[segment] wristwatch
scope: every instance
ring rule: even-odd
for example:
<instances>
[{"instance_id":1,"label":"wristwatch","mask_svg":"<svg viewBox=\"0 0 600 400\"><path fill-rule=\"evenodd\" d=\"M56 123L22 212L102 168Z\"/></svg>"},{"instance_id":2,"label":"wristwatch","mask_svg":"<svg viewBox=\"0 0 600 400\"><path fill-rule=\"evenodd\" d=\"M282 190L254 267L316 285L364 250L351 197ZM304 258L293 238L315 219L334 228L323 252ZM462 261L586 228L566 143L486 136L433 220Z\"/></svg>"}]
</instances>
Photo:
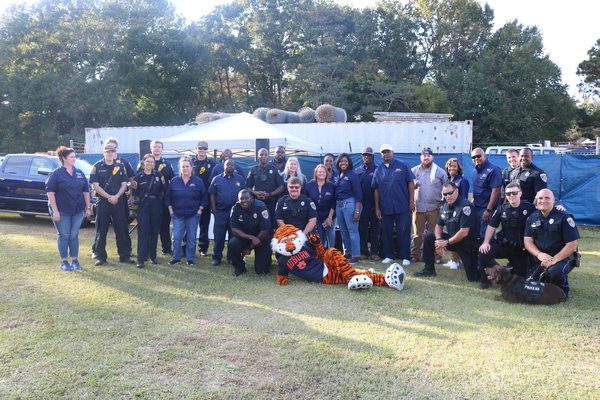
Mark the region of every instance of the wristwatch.
<instances>
[{"instance_id":1,"label":"wristwatch","mask_svg":"<svg viewBox=\"0 0 600 400\"><path fill-rule=\"evenodd\" d=\"M487 212L492 212L492 210L490 209L486 209Z\"/></svg>"}]
</instances>

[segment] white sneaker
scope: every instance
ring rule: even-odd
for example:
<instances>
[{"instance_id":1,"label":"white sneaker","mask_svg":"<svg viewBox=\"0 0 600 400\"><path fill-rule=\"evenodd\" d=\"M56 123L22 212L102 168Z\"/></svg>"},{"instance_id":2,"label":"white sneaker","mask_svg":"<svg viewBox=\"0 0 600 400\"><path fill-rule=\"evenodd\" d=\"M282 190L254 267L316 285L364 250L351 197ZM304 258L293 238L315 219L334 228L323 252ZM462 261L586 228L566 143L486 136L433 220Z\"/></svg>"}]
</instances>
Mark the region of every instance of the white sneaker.
<instances>
[{"instance_id":1,"label":"white sneaker","mask_svg":"<svg viewBox=\"0 0 600 400\"><path fill-rule=\"evenodd\" d=\"M457 270L459 266L459 263L454 262L450 262L453 264L450 267L451 270Z\"/></svg>"},{"instance_id":2,"label":"white sneaker","mask_svg":"<svg viewBox=\"0 0 600 400\"><path fill-rule=\"evenodd\" d=\"M411 264L410 260L406 259L405 258L402 262L402 266L409 266Z\"/></svg>"},{"instance_id":3,"label":"white sneaker","mask_svg":"<svg viewBox=\"0 0 600 400\"><path fill-rule=\"evenodd\" d=\"M384 258L386 259L382 260L382 263L387 264L392 262L395 260L388 258Z\"/></svg>"},{"instance_id":4,"label":"white sneaker","mask_svg":"<svg viewBox=\"0 0 600 400\"><path fill-rule=\"evenodd\" d=\"M452 267L452 266L454 262L451 260L450 260L446 263L442 265L445 267Z\"/></svg>"}]
</instances>

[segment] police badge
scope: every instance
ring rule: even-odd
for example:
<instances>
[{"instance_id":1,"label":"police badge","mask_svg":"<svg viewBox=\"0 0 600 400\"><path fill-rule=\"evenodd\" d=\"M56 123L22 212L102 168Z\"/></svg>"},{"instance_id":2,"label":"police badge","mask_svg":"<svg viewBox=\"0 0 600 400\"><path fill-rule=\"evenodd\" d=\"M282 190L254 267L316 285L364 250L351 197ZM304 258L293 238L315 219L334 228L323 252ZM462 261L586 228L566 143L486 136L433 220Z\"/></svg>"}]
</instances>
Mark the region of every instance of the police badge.
<instances>
[{"instance_id":1,"label":"police badge","mask_svg":"<svg viewBox=\"0 0 600 400\"><path fill-rule=\"evenodd\" d=\"M262 217L265 219L269 219L269 215L268 210L263 210L261 213Z\"/></svg>"},{"instance_id":2,"label":"police badge","mask_svg":"<svg viewBox=\"0 0 600 400\"><path fill-rule=\"evenodd\" d=\"M470 216L471 214L471 208L468 206L464 206L462 210L463 212L466 216Z\"/></svg>"}]
</instances>

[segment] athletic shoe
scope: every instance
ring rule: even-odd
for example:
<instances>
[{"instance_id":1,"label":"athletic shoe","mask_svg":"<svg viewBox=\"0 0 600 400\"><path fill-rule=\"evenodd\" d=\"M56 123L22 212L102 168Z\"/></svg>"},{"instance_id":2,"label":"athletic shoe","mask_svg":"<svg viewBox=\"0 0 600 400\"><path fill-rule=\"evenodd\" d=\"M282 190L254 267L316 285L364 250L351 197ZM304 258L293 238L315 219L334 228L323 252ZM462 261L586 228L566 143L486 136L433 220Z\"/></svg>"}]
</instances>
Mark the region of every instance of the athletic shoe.
<instances>
[{"instance_id":1,"label":"athletic shoe","mask_svg":"<svg viewBox=\"0 0 600 400\"><path fill-rule=\"evenodd\" d=\"M382 260L382 263L387 264L393 262L394 260L390 258L384 258L386 259Z\"/></svg>"},{"instance_id":2,"label":"athletic shoe","mask_svg":"<svg viewBox=\"0 0 600 400\"><path fill-rule=\"evenodd\" d=\"M60 268L65 271L72 271L75 269L67 262L69 261L63 260L60 265Z\"/></svg>"},{"instance_id":3,"label":"athletic shoe","mask_svg":"<svg viewBox=\"0 0 600 400\"><path fill-rule=\"evenodd\" d=\"M372 255L371 258L374 261L379 261L382 259L377 255Z\"/></svg>"},{"instance_id":4,"label":"athletic shoe","mask_svg":"<svg viewBox=\"0 0 600 400\"><path fill-rule=\"evenodd\" d=\"M442 265L445 267L452 267L453 263L453 261L451 260L446 263Z\"/></svg>"},{"instance_id":5,"label":"athletic shoe","mask_svg":"<svg viewBox=\"0 0 600 400\"><path fill-rule=\"evenodd\" d=\"M167 265L176 265L181 263L181 260L179 259L173 259L167 263L169 264Z\"/></svg>"},{"instance_id":6,"label":"athletic shoe","mask_svg":"<svg viewBox=\"0 0 600 400\"><path fill-rule=\"evenodd\" d=\"M479 288L484 290L489 288L491 285L492 284L488 281L489 282L483 282L479 287Z\"/></svg>"},{"instance_id":7,"label":"athletic shoe","mask_svg":"<svg viewBox=\"0 0 600 400\"><path fill-rule=\"evenodd\" d=\"M406 275L404 269L398 263L394 263L386 270L385 279L388 286L394 288L398 290L402 290L404 288L404 284L406 279Z\"/></svg>"},{"instance_id":8,"label":"athletic shoe","mask_svg":"<svg viewBox=\"0 0 600 400\"><path fill-rule=\"evenodd\" d=\"M452 265L450 267L451 270L457 270L459 266L459 263L455 262L452 262Z\"/></svg>"},{"instance_id":9,"label":"athletic shoe","mask_svg":"<svg viewBox=\"0 0 600 400\"><path fill-rule=\"evenodd\" d=\"M154 265L158 264L158 262L154 259L150 259L150 263Z\"/></svg>"},{"instance_id":10,"label":"athletic shoe","mask_svg":"<svg viewBox=\"0 0 600 400\"><path fill-rule=\"evenodd\" d=\"M357 258L352 258L354 257L350 258L349 257L348 262L352 265L354 265L358 263L358 262Z\"/></svg>"},{"instance_id":11,"label":"athletic shoe","mask_svg":"<svg viewBox=\"0 0 600 400\"><path fill-rule=\"evenodd\" d=\"M211 266L217 266L221 264L221 261L217 260L213 260L211 263Z\"/></svg>"},{"instance_id":12,"label":"athletic shoe","mask_svg":"<svg viewBox=\"0 0 600 400\"><path fill-rule=\"evenodd\" d=\"M94 265L96 266L100 266L104 264L107 261L105 260L97 259L97 260Z\"/></svg>"},{"instance_id":13,"label":"athletic shoe","mask_svg":"<svg viewBox=\"0 0 600 400\"><path fill-rule=\"evenodd\" d=\"M420 260L418 258L414 257L412 257L410 261L411 263L420 262Z\"/></svg>"},{"instance_id":14,"label":"athletic shoe","mask_svg":"<svg viewBox=\"0 0 600 400\"><path fill-rule=\"evenodd\" d=\"M173 252L172 254L172 251L163 251L162 254L164 256L172 256Z\"/></svg>"},{"instance_id":15,"label":"athletic shoe","mask_svg":"<svg viewBox=\"0 0 600 400\"><path fill-rule=\"evenodd\" d=\"M200 256L205 257L209 256L207 255L209 254L205 251L200 251L199 249L199 252Z\"/></svg>"},{"instance_id":16,"label":"athletic shoe","mask_svg":"<svg viewBox=\"0 0 600 400\"><path fill-rule=\"evenodd\" d=\"M404 259L402 262L402 266L409 266L411 263L411 261L407 259Z\"/></svg>"},{"instance_id":17,"label":"athletic shoe","mask_svg":"<svg viewBox=\"0 0 600 400\"><path fill-rule=\"evenodd\" d=\"M194 265L194 260L187 260L186 264L189 266L194 266L195 264Z\"/></svg>"},{"instance_id":18,"label":"athletic shoe","mask_svg":"<svg viewBox=\"0 0 600 400\"><path fill-rule=\"evenodd\" d=\"M372 288L373 284L373 281L366 275L357 275L350 279L348 283L348 289L351 290L368 289Z\"/></svg>"},{"instance_id":19,"label":"athletic shoe","mask_svg":"<svg viewBox=\"0 0 600 400\"><path fill-rule=\"evenodd\" d=\"M137 264L137 268L144 268L144 262L138 262Z\"/></svg>"},{"instance_id":20,"label":"athletic shoe","mask_svg":"<svg viewBox=\"0 0 600 400\"><path fill-rule=\"evenodd\" d=\"M75 269L82 269L82 267L79 263L77 259L73 259L75 260L72 260L71 267Z\"/></svg>"}]
</instances>

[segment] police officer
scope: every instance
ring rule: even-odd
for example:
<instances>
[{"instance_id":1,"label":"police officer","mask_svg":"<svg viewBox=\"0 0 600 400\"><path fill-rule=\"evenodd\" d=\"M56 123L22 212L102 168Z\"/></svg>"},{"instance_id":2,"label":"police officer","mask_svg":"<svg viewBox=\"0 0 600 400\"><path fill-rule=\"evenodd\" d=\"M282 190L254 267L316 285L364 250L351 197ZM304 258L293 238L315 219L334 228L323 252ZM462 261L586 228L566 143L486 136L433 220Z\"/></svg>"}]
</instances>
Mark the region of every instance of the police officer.
<instances>
[{"instance_id":1,"label":"police officer","mask_svg":"<svg viewBox=\"0 0 600 400\"><path fill-rule=\"evenodd\" d=\"M237 201L239 191L247 188L244 177L234 172L235 164L233 160L229 159L225 161L225 169L223 173L214 177L208 190L210 196L211 210L215 218L213 231L214 235L213 253L211 265L215 266L220 265L225 242L225 237L227 233L231 239L232 235L230 227L230 217L231 209ZM229 248L228 247L227 256L228 262L231 258Z\"/></svg>"},{"instance_id":2,"label":"police officer","mask_svg":"<svg viewBox=\"0 0 600 400\"><path fill-rule=\"evenodd\" d=\"M249 190L243 189L238 194L238 202L233 206L230 221L231 228L233 236L229 241L228 247L231 255L233 265L235 269L232 276L238 276L247 272L246 263L243 258L247 255L254 249L255 255L255 261L254 266L257 274L267 274L270 270L271 261L270 234L271 227L269 211L264 203L259 200L253 199Z\"/></svg>"},{"instance_id":3,"label":"police officer","mask_svg":"<svg viewBox=\"0 0 600 400\"><path fill-rule=\"evenodd\" d=\"M157 242L163 214L163 203L162 199L166 190L166 183L162 174L154 169L155 165L155 160L152 154L146 154L141 161L142 170L137 173L132 183L132 196L138 199L138 208L137 215L138 227L137 231L138 233L137 268L144 268L144 263L149 257L152 264L157 264L156 258L157 252Z\"/></svg>"},{"instance_id":4,"label":"police officer","mask_svg":"<svg viewBox=\"0 0 600 400\"><path fill-rule=\"evenodd\" d=\"M504 192L506 187L511 181L511 177L512 173L519 165L519 151L515 149L509 149L506 154L507 162L509 166L505 168L502 172L502 191Z\"/></svg>"},{"instance_id":5,"label":"police officer","mask_svg":"<svg viewBox=\"0 0 600 400\"><path fill-rule=\"evenodd\" d=\"M277 169L280 175L283 175L284 170L287 162L286 157L286 148L283 146L277 146L275 152L273 159L273 160L269 161L269 164L275 166Z\"/></svg>"},{"instance_id":6,"label":"police officer","mask_svg":"<svg viewBox=\"0 0 600 400\"><path fill-rule=\"evenodd\" d=\"M220 157L221 159L221 163L217 164L213 169L209 177L209 180L211 183L215 176L219 175L224 173L225 162L230 159L232 159L233 155L232 150L227 148L223 149ZM239 164L234 162L234 172L240 175L245 178L246 176L245 172Z\"/></svg>"},{"instance_id":7,"label":"police officer","mask_svg":"<svg viewBox=\"0 0 600 400\"><path fill-rule=\"evenodd\" d=\"M207 157L208 145L207 141L199 141L197 145L197 155L192 160L194 167L194 174L200 178L204 183L207 191L210 185L210 181L209 178L216 164L215 159ZM198 250L201 256L208 256L209 238L208 232L210 223L211 212L209 206L201 214L199 225Z\"/></svg>"},{"instance_id":8,"label":"police officer","mask_svg":"<svg viewBox=\"0 0 600 400\"><path fill-rule=\"evenodd\" d=\"M522 198L530 202L534 201L536 193L542 189L547 188L547 176L544 171L532 163L534 156L532 150L529 148L522 148L519 155L520 166L514 169L511 175L511 182L519 183L523 192Z\"/></svg>"},{"instance_id":9,"label":"police officer","mask_svg":"<svg viewBox=\"0 0 600 400\"><path fill-rule=\"evenodd\" d=\"M565 297L568 298L570 287L568 281L568 274L574 267L578 266L579 260L576 252L579 238L579 234L572 215L554 208L555 195L548 189L541 189L536 196L536 204L538 209L528 218L524 233L524 241L527 251L535 257L532 266L532 279L557 284L565 293Z\"/></svg>"},{"instance_id":10,"label":"police officer","mask_svg":"<svg viewBox=\"0 0 600 400\"><path fill-rule=\"evenodd\" d=\"M253 167L250 171L247 178L246 183L252 195L265 204L268 209L272 228L277 229L277 223L275 217L275 209L279 194L283 192L284 187L283 179L276 166L269 164L269 153L267 149L261 148L258 153L259 164Z\"/></svg>"},{"instance_id":11,"label":"police officer","mask_svg":"<svg viewBox=\"0 0 600 400\"><path fill-rule=\"evenodd\" d=\"M93 165L90 175L90 181L98 197L95 227L96 225L95 249L96 261L95 265L99 266L105 263L107 258L106 247L106 239L109 226L112 220L120 262L127 263L133 263L130 257L130 249L127 244L131 243L127 226L127 219L124 193L127 189L128 178L123 164L115 161L116 153L114 145L108 144L103 149L104 158Z\"/></svg>"},{"instance_id":12,"label":"police officer","mask_svg":"<svg viewBox=\"0 0 600 400\"><path fill-rule=\"evenodd\" d=\"M474 205L466 199L460 196L456 184L452 182L446 182L443 186L442 194L446 201L440 211L434 233L427 233L424 240L423 261L426 267L421 271L415 272L413 276L424 277L433 277L437 275L434 267L435 253L441 257L446 250L457 252L464 265L468 281L477 281L477 242L479 235L479 224ZM444 225L447 229L447 233L443 231Z\"/></svg>"},{"instance_id":13,"label":"police officer","mask_svg":"<svg viewBox=\"0 0 600 400\"><path fill-rule=\"evenodd\" d=\"M298 177L291 177L288 181L288 187L289 195L282 196L277 202L276 211L276 218L278 226L290 224L301 230L307 235L312 232L316 225L317 215L316 206L312 200L306 196L301 194L301 179Z\"/></svg>"},{"instance_id":14,"label":"police officer","mask_svg":"<svg viewBox=\"0 0 600 400\"><path fill-rule=\"evenodd\" d=\"M163 148L163 142L158 140L153 140L151 143L151 147L152 155L155 160L154 169L162 174L165 182L168 185L175 174L172 164L162 158ZM170 218L167 206L163 204L162 216L159 235L160 235L162 250L163 255L172 255L172 242L170 232L170 228L171 218ZM143 168L141 162L137 169L139 173Z\"/></svg>"},{"instance_id":15,"label":"police officer","mask_svg":"<svg viewBox=\"0 0 600 400\"><path fill-rule=\"evenodd\" d=\"M521 187L516 183L509 183L505 189L506 202L496 209L487 228L484 240L479 249L479 257L481 280L481 289L486 289L490 286L490 282L487 278L484 269L497 264L494 258L507 258L512 266L512 272L517 275L526 278L529 262L529 253L525 250L523 236L527 219L536 209L532 203L521 200ZM502 230L496 234L496 240L492 239L496 230L501 224Z\"/></svg>"}]
</instances>

